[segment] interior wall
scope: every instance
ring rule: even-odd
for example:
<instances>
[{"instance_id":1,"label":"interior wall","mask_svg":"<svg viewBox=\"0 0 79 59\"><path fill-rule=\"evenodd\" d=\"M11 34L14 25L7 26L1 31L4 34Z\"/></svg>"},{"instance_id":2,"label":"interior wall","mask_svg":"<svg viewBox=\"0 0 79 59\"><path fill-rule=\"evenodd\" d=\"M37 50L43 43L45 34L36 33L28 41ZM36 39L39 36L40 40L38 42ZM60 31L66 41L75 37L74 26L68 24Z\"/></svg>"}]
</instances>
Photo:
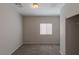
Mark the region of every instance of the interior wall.
<instances>
[{"instance_id":1,"label":"interior wall","mask_svg":"<svg viewBox=\"0 0 79 59\"><path fill-rule=\"evenodd\" d=\"M0 4L0 52L1 56L3 53L4 55L13 53L17 48L23 44L22 39L23 39L22 34L23 34L22 31L23 31L22 28L22 19L21 15L20 15L12 8L10 4L6 3L2 4L4 3Z\"/></svg>"},{"instance_id":2,"label":"interior wall","mask_svg":"<svg viewBox=\"0 0 79 59\"><path fill-rule=\"evenodd\" d=\"M64 11L63 10L60 16L60 53L63 55L65 55L65 18L63 14Z\"/></svg>"},{"instance_id":3,"label":"interior wall","mask_svg":"<svg viewBox=\"0 0 79 59\"><path fill-rule=\"evenodd\" d=\"M79 7L78 9L79 3L66 3L61 10L60 19L60 53L62 54L66 54L66 20L67 18L77 14L79 14Z\"/></svg>"},{"instance_id":4,"label":"interior wall","mask_svg":"<svg viewBox=\"0 0 79 59\"><path fill-rule=\"evenodd\" d=\"M79 15L71 17L66 20L66 54L75 54L73 55L78 54L79 54L79 46L78 48L79 42L79 22L76 20L79 20Z\"/></svg>"},{"instance_id":5,"label":"interior wall","mask_svg":"<svg viewBox=\"0 0 79 59\"><path fill-rule=\"evenodd\" d=\"M24 17L24 43L29 44L59 44L60 42L60 38L59 40L60 36L60 17L58 16L26 16L28 17ZM53 34L51 35L40 35L40 23L52 23L53 30L52 31Z\"/></svg>"}]
</instances>

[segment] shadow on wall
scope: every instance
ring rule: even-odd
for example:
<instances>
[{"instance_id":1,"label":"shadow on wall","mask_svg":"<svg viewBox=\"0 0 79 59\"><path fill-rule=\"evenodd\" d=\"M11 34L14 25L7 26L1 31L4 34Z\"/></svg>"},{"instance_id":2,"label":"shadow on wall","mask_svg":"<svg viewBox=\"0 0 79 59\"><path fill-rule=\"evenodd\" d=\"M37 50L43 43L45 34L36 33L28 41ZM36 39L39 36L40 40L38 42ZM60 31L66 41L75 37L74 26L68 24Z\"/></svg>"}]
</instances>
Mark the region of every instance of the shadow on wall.
<instances>
[{"instance_id":1,"label":"shadow on wall","mask_svg":"<svg viewBox=\"0 0 79 59\"><path fill-rule=\"evenodd\" d=\"M66 54L68 54L72 55L73 54L74 55L79 54L79 14L77 15L76 15L66 19Z\"/></svg>"}]
</instances>

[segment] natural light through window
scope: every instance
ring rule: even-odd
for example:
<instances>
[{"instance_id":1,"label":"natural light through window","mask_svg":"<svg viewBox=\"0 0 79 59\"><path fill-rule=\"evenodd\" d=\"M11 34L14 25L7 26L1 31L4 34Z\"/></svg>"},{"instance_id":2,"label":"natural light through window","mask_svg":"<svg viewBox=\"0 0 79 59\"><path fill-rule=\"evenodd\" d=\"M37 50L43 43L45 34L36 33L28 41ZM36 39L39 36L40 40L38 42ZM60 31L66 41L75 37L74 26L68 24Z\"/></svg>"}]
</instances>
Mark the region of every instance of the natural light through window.
<instances>
[{"instance_id":1,"label":"natural light through window","mask_svg":"<svg viewBox=\"0 0 79 59\"><path fill-rule=\"evenodd\" d=\"M50 23L41 23L40 26L40 35L52 35L52 24Z\"/></svg>"}]
</instances>

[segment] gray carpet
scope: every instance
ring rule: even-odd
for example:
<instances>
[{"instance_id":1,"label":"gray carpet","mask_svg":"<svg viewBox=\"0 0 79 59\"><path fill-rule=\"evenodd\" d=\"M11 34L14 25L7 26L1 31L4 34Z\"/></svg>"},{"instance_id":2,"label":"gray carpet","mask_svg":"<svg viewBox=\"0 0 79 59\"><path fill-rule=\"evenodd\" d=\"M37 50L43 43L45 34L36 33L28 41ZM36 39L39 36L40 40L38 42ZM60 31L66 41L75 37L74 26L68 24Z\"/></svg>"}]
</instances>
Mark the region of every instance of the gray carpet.
<instances>
[{"instance_id":1,"label":"gray carpet","mask_svg":"<svg viewBox=\"0 0 79 59\"><path fill-rule=\"evenodd\" d=\"M60 55L59 52L59 45L55 45L47 44L42 45L44 44L37 44L39 45L35 44L25 44L23 45L15 51L12 55Z\"/></svg>"}]
</instances>

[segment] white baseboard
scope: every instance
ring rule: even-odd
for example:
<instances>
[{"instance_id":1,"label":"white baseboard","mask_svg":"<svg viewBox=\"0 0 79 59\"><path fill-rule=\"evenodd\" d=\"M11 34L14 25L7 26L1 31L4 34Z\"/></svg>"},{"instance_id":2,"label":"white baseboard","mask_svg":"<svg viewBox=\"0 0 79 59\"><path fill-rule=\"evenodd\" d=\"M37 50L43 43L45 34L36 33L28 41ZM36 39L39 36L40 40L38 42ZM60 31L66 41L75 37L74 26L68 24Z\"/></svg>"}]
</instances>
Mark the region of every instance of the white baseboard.
<instances>
[{"instance_id":1,"label":"white baseboard","mask_svg":"<svg viewBox=\"0 0 79 59\"><path fill-rule=\"evenodd\" d=\"M23 43L19 43L15 48L10 54L10 55L14 52L21 46L23 45Z\"/></svg>"},{"instance_id":2,"label":"white baseboard","mask_svg":"<svg viewBox=\"0 0 79 59\"><path fill-rule=\"evenodd\" d=\"M48 42L24 42L24 44L58 44L60 43L56 43Z\"/></svg>"}]
</instances>

